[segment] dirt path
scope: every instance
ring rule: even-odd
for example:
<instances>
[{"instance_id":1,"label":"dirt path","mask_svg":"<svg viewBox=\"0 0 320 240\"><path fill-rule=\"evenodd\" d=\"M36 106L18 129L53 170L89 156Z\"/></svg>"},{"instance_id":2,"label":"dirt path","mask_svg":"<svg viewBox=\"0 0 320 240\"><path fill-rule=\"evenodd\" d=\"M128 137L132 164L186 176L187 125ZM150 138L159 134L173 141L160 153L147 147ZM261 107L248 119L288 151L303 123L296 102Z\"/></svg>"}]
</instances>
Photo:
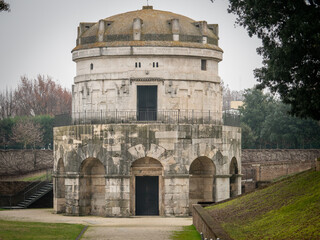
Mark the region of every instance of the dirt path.
<instances>
[{"instance_id":1,"label":"dirt path","mask_svg":"<svg viewBox=\"0 0 320 240\"><path fill-rule=\"evenodd\" d=\"M152 217L142 217L120 218L106 218L89 216L79 217L64 216L59 214L53 214L53 209L25 209L23 210L18 210L0 211L0 219L8 220L42 222L63 223L73 223L88 225L89 227L82 238L86 240L91 239L118 240L116 239L141 240L145 239L160 240L168 239L172 232L181 230L183 226L187 226L192 224L192 218L174 218Z\"/></svg>"}]
</instances>

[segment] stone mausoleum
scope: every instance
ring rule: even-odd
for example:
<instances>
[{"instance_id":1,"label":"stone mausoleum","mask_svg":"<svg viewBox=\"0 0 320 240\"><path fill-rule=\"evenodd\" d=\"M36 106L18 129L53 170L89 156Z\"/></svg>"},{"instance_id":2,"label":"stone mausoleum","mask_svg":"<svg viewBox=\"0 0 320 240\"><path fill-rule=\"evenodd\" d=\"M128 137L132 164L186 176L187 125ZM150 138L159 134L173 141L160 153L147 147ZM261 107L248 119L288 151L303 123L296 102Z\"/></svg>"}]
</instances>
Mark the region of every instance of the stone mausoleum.
<instances>
[{"instance_id":1,"label":"stone mausoleum","mask_svg":"<svg viewBox=\"0 0 320 240\"><path fill-rule=\"evenodd\" d=\"M223 50L218 45L219 33L217 24L209 24L205 21L195 21L187 17L170 12L154 10L152 6L146 6L142 9L109 17L93 23L85 22L79 25L76 46L72 51L72 57L76 64L76 74L72 88L73 99L72 108L72 125L54 128L54 208L57 213L62 212L68 215L91 215L124 217L138 215L185 216L191 214L192 204L218 202L241 193L241 129L224 125L222 119L222 95L218 70L218 64L222 59Z\"/></svg>"}]
</instances>

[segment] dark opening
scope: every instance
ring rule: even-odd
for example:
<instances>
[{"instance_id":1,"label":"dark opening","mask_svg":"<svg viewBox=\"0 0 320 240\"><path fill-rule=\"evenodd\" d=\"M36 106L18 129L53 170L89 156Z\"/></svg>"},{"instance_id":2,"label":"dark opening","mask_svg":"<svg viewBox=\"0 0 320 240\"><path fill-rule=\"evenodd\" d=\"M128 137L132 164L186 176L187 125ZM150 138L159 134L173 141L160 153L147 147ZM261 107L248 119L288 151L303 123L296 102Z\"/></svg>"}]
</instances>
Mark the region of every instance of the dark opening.
<instances>
[{"instance_id":1,"label":"dark opening","mask_svg":"<svg viewBox=\"0 0 320 240\"><path fill-rule=\"evenodd\" d=\"M201 62L201 70L207 70L207 60L202 59Z\"/></svg>"},{"instance_id":2,"label":"dark opening","mask_svg":"<svg viewBox=\"0 0 320 240\"><path fill-rule=\"evenodd\" d=\"M159 215L159 177L157 176L136 176L136 215Z\"/></svg>"},{"instance_id":3,"label":"dark opening","mask_svg":"<svg viewBox=\"0 0 320 240\"><path fill-rule=\"evenodd\" d=\"M137 86L137 120L140 121L153 121L157 120L157 86Z\"/></svg>"},{"instance_id":4,"label":"dark opening","mask_svg":"<svg viewBox=\"0 0 320 240\"><path fill-rule=\"evenodd\" d=\"M91 63L90 66L90 70L93 70L93 63Z\"/></svg>"}]
</instances>

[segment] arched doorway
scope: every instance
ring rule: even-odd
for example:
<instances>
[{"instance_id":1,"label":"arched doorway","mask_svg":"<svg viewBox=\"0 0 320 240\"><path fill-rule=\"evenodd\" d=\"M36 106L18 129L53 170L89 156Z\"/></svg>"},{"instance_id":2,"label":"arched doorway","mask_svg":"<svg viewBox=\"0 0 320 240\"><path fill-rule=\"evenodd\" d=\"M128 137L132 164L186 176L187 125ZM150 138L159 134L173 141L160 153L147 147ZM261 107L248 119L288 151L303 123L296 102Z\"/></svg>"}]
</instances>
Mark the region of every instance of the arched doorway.
<instances>
[{"instance_id":1,"label":"arched doorway","mask_svg":"<svg viewBox=\"0 0 320 240\"><path fill-rule=\"evenodd\" d=\"M58 161L56 169L55 184L54 195L55 193L54 200L54 207L56 212L59 213L64 213L66 209L65 190L65 169L63 159L60 158Z\"/></svg>"},{"instance_id":2,"label":"arched doorway","mask_svg":"<svg viewBox=\"0 0 320 240\"><path fill-rule=\"evenodd\" d=\"M235 157L233 157L230 164L230 197L234 197L238 195L238 174L239 174L237 161Z\"/></svg>"},{"instance_id":3,"label":"arched doorway","mask_svg":"<svg viewBox=\"0 0 320 240\"><path fill-rule=\"evenodd\" d=\"M79 194L80 200L79 198L80 214L82 215L86 215L105 216L106 201L105 200L105 169L102 163L98 159L94 158L89 158L82 162L80 170L80 185Z\"/></svg>"},{"instance_id":4,"label":"arched doorway","mask_svg":"<svg viewBox=\"0 0 320 240\"><path fill-rule=\"evenodd\" d=\"M194 204L206 202L215 202L215 185L214 180L215 170L215 166L212 160L206 157L199 157L193 161L190 167L189 174L189 213L192 214L192 205Z\"/></svg>"},{"instance_id":5,"label":"arched doorway","mask_svg":"<svg viewBox=\"0 0 320 240\"><path fill-rule=\"evenodd\" d=\"M163 198L163 167L161 163L157 160L149 157L144 157L133 162L131 169L131 188L130 186L131 211L133 215L163 215L163 208L162 204Z\"/></svg>"}]
</instances>

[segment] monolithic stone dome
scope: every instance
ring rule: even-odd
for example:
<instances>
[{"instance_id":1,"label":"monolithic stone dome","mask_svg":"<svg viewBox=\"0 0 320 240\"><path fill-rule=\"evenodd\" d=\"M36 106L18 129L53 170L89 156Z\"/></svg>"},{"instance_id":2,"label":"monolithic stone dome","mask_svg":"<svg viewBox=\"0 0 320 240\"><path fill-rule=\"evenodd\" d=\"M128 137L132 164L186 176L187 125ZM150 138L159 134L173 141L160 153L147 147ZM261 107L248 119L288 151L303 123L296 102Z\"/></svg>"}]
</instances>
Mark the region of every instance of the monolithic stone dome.
<instances>
[{"instance_id":1,"label":"monolithic stone dome","mask_svg":"<svg viewBox=\"0 0 320 240\"><path fill-rule=\"evenodd\" d=\"M77 47L73 50L93 48L99 47L118 46L174 46L189 47L213 49L222 51L218 46L218 24L208 24L204 21L196 21L184 16L170 12L164 11L154 10L152 6L144 6L142 10L133 11L113 16L103 19L96 23L81 23L78 29Z\"/></svg>"}]
</instances>

